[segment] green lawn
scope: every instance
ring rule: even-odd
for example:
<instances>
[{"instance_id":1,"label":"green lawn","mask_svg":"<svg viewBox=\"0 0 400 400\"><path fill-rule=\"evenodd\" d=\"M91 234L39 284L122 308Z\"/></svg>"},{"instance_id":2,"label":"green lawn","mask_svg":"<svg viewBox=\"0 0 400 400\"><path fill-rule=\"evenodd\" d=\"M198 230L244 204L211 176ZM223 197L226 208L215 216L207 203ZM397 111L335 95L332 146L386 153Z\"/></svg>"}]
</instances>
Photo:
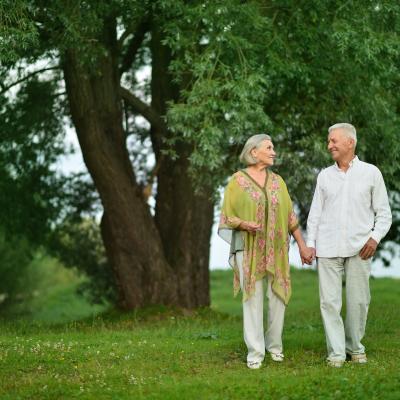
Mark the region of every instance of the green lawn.
<instances>
[{"instance_id":1,"label":"green lawn","mask_svg":"<svg viewBox=\"0 0 400 400\"><path fill-rule=\"evenodd\" d=\"M311 271L293 271L294 295L287 310L284 334L285 360L283 364L274 364L268 358L260 370L246 369L245 359L246 353L242 338L241 299L232 300L231 271L214 271L212 275L212 309L201 310L195 313L154 308L124 315L110 313L77 322L50 324L48 315L38 324L27 318L17 321L3 321L0 336L0 399L22 399L242 399L400 399L400 322L398 318L400 307L400 281L388 279L371 279L372 298L365 342L370 362L365 366L347 363L342 369L333 369L325 365L325 343L318 305L317 275ZM53 298L52 302L62 305Z\"/></svg>"}]
</instances>

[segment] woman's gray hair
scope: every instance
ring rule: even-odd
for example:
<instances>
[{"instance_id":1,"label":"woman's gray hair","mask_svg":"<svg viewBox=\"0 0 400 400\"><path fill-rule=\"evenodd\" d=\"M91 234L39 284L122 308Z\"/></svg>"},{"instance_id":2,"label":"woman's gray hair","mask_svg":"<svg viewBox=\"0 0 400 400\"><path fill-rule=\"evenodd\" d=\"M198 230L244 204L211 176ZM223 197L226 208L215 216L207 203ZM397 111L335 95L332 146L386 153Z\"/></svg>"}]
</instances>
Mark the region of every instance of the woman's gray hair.
<instances>
[{"instance_id":1,"label":"woman's gray hair","mask_svg":"<svg viewBox=\"0 0 400 400\"><path fill-rule=\"evenodd\" d=\"M354 140L354 147L356 147L357 141L357 137L356 130L354 126L348 123L338 123L333 125L328 128L328 135L332 131L336 129L342 129L346 136Z\"/></svg>"},{"instance_id":2,"label":"woman's gray hair","mask_svg":"<svg viewBox=\"0 0 400 400\"><path fill-rule=\"evenodd\" d=\"M243 163L247 165L255 165L258 161L252 156L251 152L254 148L258 148L263 141L267 140L271 140L270 136L266 134L259 134L251 136L248 140L247 140L239 157L239 160Z\"/></svg>"}]
</instances>

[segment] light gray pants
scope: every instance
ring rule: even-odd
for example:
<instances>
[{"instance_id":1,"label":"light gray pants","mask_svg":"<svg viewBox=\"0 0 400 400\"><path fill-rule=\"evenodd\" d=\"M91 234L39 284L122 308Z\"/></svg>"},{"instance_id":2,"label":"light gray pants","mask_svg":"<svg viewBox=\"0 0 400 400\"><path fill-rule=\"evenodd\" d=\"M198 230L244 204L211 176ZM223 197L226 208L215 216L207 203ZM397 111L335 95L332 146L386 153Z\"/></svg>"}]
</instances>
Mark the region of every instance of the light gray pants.
<instances>
[{"instance_id":1,"label":"light gray pants","mask_svg":"<svg viewBox=\"0 0 400 400\"><path fill-rule=\"evenodd\" d=\"M252 362L263 361L265 354L265 350L274 354L282 353L282 335L284 320L284 315L286 307L282 300L272 291L271 283L268 279L267 291L268 305L268 327L264 338L263 317L263 302L264 298L263 279L256 282L255 294L243 303L243 318L244 340L248 349L247 362ZM240 276L240 284L243 291L243 251L236 252L236 261L239 268Z\"/></svg>"},{"instance_id":2,"label":"light gray pants","mask_svg":"<svg viewBox=\"0 0 400 400\"><path fill-rule=\"evenodd\" d=\"M325 330L328 354L328 359L334 361L341 361L346 359L346 352L350 354L365 354L365 348L361 343L365 330L370 299L369 278L371 271L371 259L367 260L362 260L358 254L354 256L345 258L317 258L319 282L320 300L320 307ZM342 301L342 280L343 274L345 275L346 287L346 317L344 325L341 315Z\"/></svg>"}]
</instances>

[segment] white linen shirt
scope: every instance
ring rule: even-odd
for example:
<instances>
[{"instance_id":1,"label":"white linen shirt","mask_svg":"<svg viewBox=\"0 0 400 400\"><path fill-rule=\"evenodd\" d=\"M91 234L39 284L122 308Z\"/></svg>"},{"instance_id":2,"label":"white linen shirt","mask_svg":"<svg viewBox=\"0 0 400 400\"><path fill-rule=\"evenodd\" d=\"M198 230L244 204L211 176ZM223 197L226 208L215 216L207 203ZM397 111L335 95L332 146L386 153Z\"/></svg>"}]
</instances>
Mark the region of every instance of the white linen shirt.
<instances>
[{"instance_id":1,"label":"white linen shirt","mask_svg":"<svg viewBox=\"0 0 400 400\"><path fill-rule=\"evenodd\" d=\"M312 203L307 222L307 246L316 248L316 257L350 257L358 254L369 238L373 238L378 243L387 234L392 222L392 217L386 189L381 172L374 165L361 161L356 156L350 163L349 169L345 172L338 167L337 163L323 170L319 173Z\"/></svg>"}]
</instances>

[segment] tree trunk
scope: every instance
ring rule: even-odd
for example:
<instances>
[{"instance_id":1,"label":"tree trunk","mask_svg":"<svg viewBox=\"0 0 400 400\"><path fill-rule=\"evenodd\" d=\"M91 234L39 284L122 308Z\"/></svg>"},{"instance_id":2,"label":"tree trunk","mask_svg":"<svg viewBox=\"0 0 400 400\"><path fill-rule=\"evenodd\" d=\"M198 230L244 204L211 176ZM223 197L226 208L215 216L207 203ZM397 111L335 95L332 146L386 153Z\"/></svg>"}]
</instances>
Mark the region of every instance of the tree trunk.
<instances>
[{"instance_id":1,"label":"tree trunk","mask_svg":"<svg viewBox=\"0 0 400 400\"><path fill-rule=\"evenodd\" d=\"M158 177L158 187L156 211L156 222L164 247L164 251L169 264L173 267L177 275L179 303L188 308L210 305L209 291L209 258L210 238L213 221L213 204L208 193L196 196L188 175L188 164L185 159L178 162L167 161L160 170Z\"/></svg>"},{"instance_id":2,"label":"tree trunk","mask_svg":"<svg viewBox=\"0 0 400 400\"><path fill-rule=\"evenodd\" d=\"M156 216L152 217L135 177L126 147L126 138L123 130L120 91L120 79L118 67L115 23L110 23L101 40L108 52L96 61L91 68L80 62L78 55L72 50L66 53L63 66L72 119L75 126L85 162L101 198L104 210L101 226L102 235L109 261L113 268L119 296L119 307L129 309L150 304L174 304L189 308L209 305L209 274L208 270L210 238L213 219L213 204L210 192L196 195L188 173L191 148L187 143L179 143L176 149L180 157L176 162L164 155L157 178ZM153 39L153 47L158 46L153 55L152 105L159 115L165 116L167 101L178 98L178 89L172 85L168 70L170 58L168 51L160 42L160 37L156 32ZM165 139L169 134L165 124L152 125L152 141L157 160L160 161Z\"/></svg>"},{"instance_id":3,"label":"tree trunk","mask_svg":"<svg viewBox=\"0 0 400 400\"><path fill-rule=\"evenodd\" d=\"M178 304L177 286L174 274L165 257L161 239L134 175L126 147L126 140L122 125L122 116L119 91L119 76L116 58L112 52L116 47L115 25L111 24L104 34L105 47L110 50L90 68L82 64L78 55L72 50L65 55L63 66L72 119L76 128L85 163L93 179L102 201L104 212L101 228L107 255L113 267L118 289L119 306L124 309L130 309L150 304Z\"/></svg>"},{"instance_id":4,"label":"tree trunk","mask_svg":"<svg viewBox=\"0 0 400 400\"><path fill-rule=\"evenodd\" d=\"M187 143L179 142L175 149L179 158L175 161L163 154L157 179L156 213L155 218L157 227L159 231L168 263L173 267L177 278L179 304L189 308L209 305L210 301L209 292L209 253L214 204L211 198L211 190L203 190L201 194L196 194L189 175L189 157L192 149ZM155 25L152 30L152 41L151 45L152 55L152 106L160 115L165 116L166 112L167 102L178 98L179 90L172 82L172 78L168 70L171 59L171 55L168 49L161 44L162 36ZM163 139L169 136L167 129L163 130L152 128L152 143L159 163L164 145Z\"/></svg>"}]
</instances>

